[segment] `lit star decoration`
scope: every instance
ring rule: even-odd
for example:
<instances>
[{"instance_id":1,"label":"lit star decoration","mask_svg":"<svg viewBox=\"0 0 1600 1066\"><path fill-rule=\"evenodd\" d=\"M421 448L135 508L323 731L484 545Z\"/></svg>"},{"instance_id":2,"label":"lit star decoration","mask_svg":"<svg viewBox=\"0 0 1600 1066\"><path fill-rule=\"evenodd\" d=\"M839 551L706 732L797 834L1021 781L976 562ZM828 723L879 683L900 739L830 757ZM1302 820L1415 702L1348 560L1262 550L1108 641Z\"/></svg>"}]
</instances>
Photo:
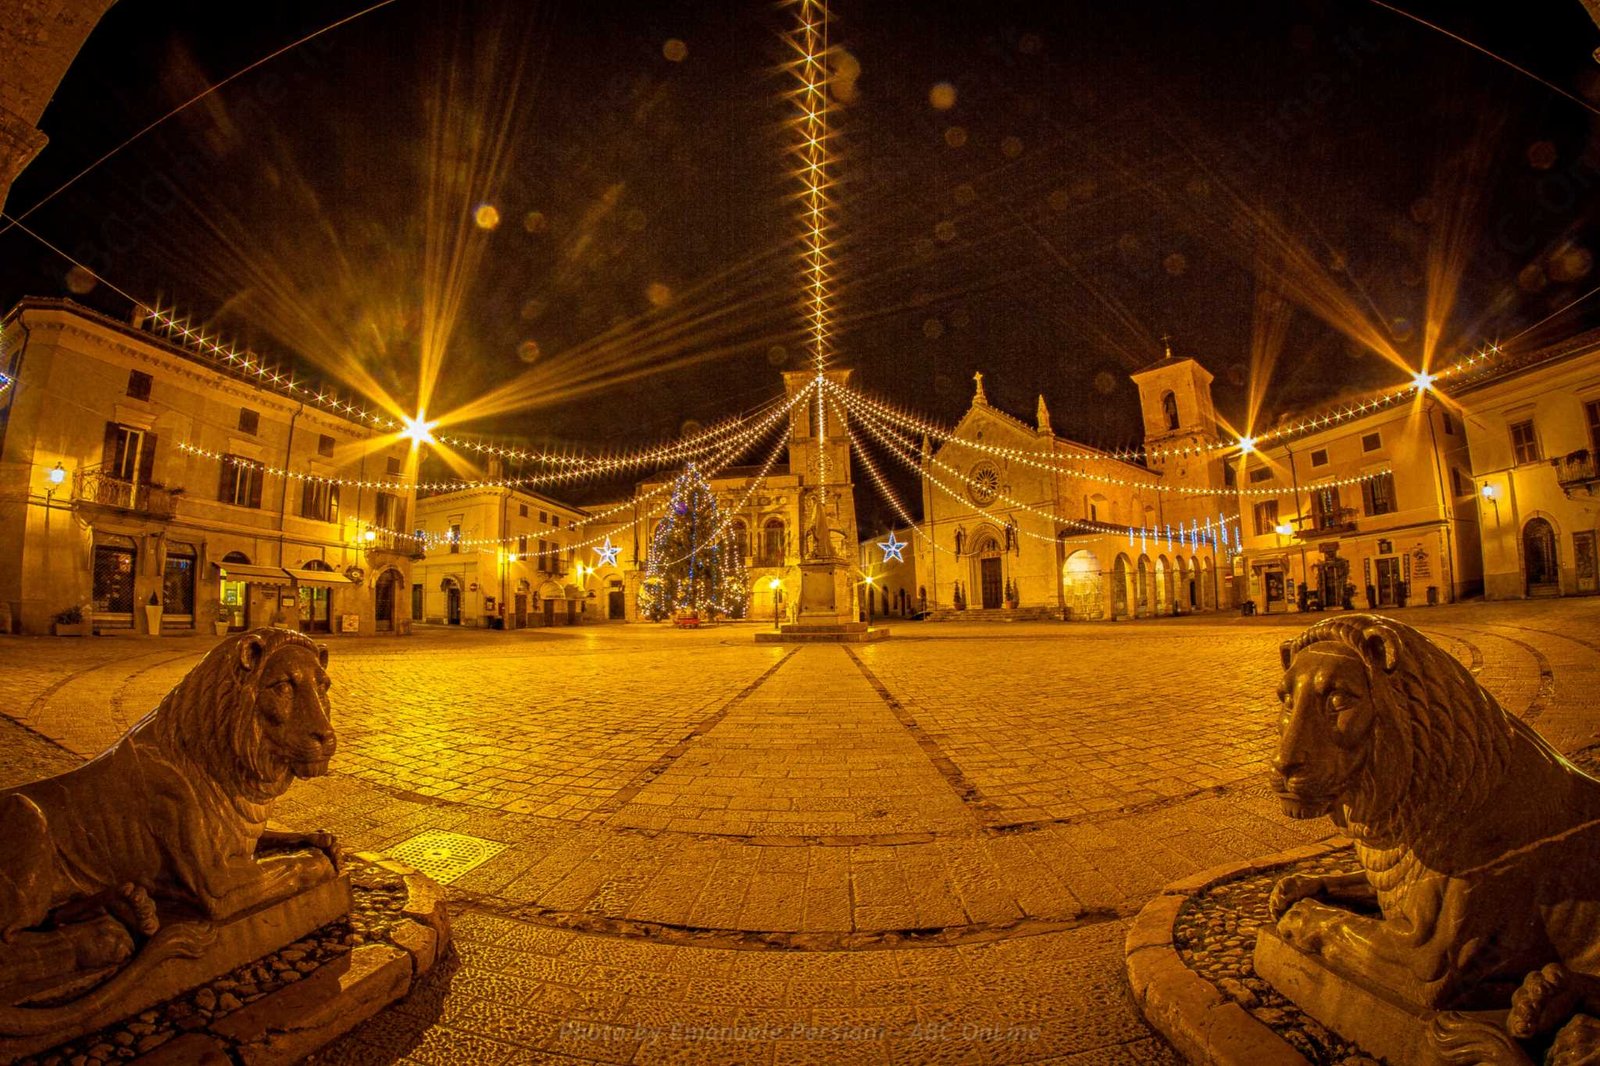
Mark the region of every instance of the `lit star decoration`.
<instances>
[{"instance_id":1,"label":"lit star decoration","mask_svg":"<svg viewBox=\"0 0 1600 1066\"><path fill-rule=\"evenodd\" d=\"M615 567L617 563L617 558L620 551L620 546L613 545L608 534L602 545L592 548L598 557L597 566L610 566Z\"/></svg>"},{"instance_id":2,"label":"lit star decoration","mask_svg":"<svg viewBox=\"0 0 1600 1066\"><path fill-rule=\"evenodd\" d=\"M883 562L887 563L891 558L900 562L904 562L902 552L909 542L898 542L895 531L891 530L888 542L878 542L877 546L883 551Z\"/></svg>"}]
</instances>

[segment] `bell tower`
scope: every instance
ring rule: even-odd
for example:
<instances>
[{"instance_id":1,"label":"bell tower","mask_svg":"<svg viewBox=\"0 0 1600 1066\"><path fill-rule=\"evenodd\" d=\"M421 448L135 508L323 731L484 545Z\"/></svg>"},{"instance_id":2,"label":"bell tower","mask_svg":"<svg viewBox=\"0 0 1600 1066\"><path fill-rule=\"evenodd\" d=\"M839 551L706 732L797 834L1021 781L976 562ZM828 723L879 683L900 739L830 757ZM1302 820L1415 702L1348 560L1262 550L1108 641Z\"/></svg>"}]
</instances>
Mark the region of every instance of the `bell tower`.
<instances>
[{"instance_id":1,"label":"bell tower","mask_svg":"<svg viewBox=\"0 0 1600 1066\"><path fill-rule=\"evenodd\" d=\"M1225 463L1215 445L1223 440L1211 394L1212 375L1194 358L1174 356L1168 344L1162 358L1130 376L1139 390L1148 468L1160 472L1167 483L1190 488L1220 490L1227 487ZM1222 503L1226 496L1184 495L1171 497L1162 510L1167 519L1197 518L1236 507L1236 501Z\"/></svg>"}]
</instances>

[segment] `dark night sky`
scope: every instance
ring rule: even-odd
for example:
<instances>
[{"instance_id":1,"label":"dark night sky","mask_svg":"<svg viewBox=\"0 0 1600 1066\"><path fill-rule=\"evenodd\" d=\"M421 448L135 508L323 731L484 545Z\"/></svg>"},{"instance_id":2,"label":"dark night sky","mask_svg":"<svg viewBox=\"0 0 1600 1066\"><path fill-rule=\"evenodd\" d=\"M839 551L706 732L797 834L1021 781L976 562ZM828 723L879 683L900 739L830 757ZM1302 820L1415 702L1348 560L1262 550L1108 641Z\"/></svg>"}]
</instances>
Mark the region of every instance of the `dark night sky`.
<instances>
[{"instance_id":1,"label":"dark night sky","mask_svg":"<svg viewBox=\"0 0 1600 1066\"><path fill-rule=\"evenodd\" d=\"M1155 358L1163 332L1216 373L1222 411L1242 415L1251 365L1253 308L1263 290L1296 305L1277 366L1266 378L1264 414L1321 403L1343 388L1397 381L1397 372L1306 306L1306 292L1333 291L1415 360L1431 261L1456 227L1466 263L1442 352L1514 335L1598 283L1592 260L1600 152L1593 115L1528 78L1368 1L869 4L838 0L832 37L859 68L852 99L836 107L839 357L865 386L945 422L964 410L978 368L994 403L1026 417L1042 390L1061 432L1108 447L1137 440L1135 395L1125 373ZM618 445L661 439L684 423L752 407L778 391L777 366L803 367L799 327L783 42L793 9L762 3L447 4L400 0L248 74L120 154L28 220L107 281L75 297L121 316L128 304L109 287L171 303L262 351L325 366L351 354L398 395L412 396L430 262L429 223L471 254L461 272L460 305L431 412L446 411L531 368L558 385L585 362L567 353L611 329L644 366L709 352L712 357L464 428L526 440ZM120 0L94 33L41 122L52 142L11 191L13 215L197 89L361 5L339 2L251 5L247 31L229 5ZM1524 4L1403 4L1583 97L1600 101L1599 35L1577 0ZM66 262L15 230L0 237L0 303L84 289ZM1548 340L1594 322L1582 306L1519 341ZM478 202L494 204L501 225L453 239ZM1273 265L1270 249L1304 248L1299 267ZM954 85L954 107L932 107L931 87ZM688 48L678 63L663 55L669 38Z\"/></svg>"}]
</instances>

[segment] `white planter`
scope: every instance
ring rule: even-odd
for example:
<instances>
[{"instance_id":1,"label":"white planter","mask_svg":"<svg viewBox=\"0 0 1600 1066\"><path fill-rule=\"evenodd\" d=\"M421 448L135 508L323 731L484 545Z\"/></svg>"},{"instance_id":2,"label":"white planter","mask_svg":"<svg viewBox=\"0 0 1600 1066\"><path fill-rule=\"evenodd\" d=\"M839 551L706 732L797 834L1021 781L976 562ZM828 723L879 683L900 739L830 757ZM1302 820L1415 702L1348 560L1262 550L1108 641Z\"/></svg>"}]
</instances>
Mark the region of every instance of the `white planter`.
<instances>
[{"instance_id":1,"label":"white planter","mask_svg":"<svg viewBox=\"0 0 1600 1066\"><path fill-rule=\"evenodd\" d=\"M214 621L214 632L216 636L221 637L227 636L229 632L229 623L224 620Z\"/></svg>"}]
</instances>

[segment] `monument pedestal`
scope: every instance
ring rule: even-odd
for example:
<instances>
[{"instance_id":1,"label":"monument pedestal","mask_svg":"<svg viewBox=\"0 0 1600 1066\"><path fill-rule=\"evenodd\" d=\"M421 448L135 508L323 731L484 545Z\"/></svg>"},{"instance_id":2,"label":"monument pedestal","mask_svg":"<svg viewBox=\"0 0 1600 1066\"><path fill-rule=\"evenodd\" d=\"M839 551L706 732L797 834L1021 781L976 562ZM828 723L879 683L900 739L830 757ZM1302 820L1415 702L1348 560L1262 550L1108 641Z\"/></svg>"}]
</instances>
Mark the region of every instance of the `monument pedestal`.
<instances>
[{"instance_id":1,"label":"monument pedestal","mask_svg":"<svg viewBox=\"0 0 1600 1066\"><path fill-rule=\"evenodd\" d=\"M797 622L783 625L777 631L761 631L754 635L757 643L861 643L881 641L890 637L886 627L873 627L854 619L853 592L849 568L839 559L818 559L800 564L801 577L800 598Z\"/></svg>"},{"instance_id":2,"label":"monument pedestal","mask_svg":"<svg viewBox=\"0 0 1600 1066\"><path fill-rule=\"evenodd\" d=\"M34 1035L6 1035L0 1030L0 1063L8 1063L25 1055L57 1045L137 1013L272 952L349 913L353 901L349 875L340 875L298 894L216 924L174 918L143 950L159 949L165 939L194 941L195 954L179 953L160 961L139 983L66 1023ZM42 1003L37 1008L44 1015L51 1009ZM48 1001L48 996L29 997Z\"/></svg>"},{"instance_id":3,"label":"monument pedestal","mask_svg":"<svg viewBox=\"0 0 1600 1066\"><path fill-rule=\"evenodd\" d=\"M1328 964L1325 960L1289 945L1270 927L1259 929L1253 961L1256 974L1322 1024L1371 1055L1391 1063L1412 1066L1443 1066L1468 1059L1447 1056L1432 1036L1436 1019L1447 1014L1450 1029L1485 1027L1503 1032L1507 1011L1482 1011L1442 1012L1418 1007ZM1471 1061L1493 1063L1528 1062L1516 1052L1502 1058L1491 1057L1492 1050L1483 1050Z\"/></svg>"}]
</instances>

